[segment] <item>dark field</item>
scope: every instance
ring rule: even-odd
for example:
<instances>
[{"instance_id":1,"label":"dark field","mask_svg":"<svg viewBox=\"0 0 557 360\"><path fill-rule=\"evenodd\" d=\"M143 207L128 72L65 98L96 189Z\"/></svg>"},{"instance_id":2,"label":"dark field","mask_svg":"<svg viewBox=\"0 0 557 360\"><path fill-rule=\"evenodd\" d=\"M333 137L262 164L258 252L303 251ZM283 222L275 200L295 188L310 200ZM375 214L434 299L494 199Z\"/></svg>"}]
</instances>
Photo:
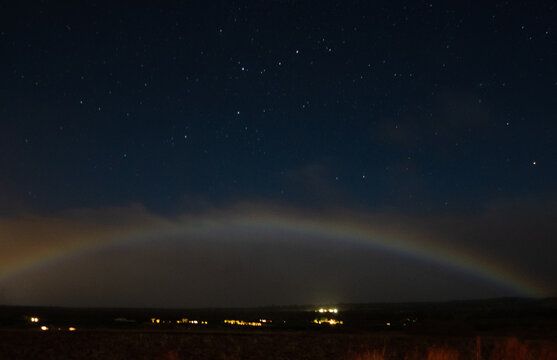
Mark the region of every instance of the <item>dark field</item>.
<instances>
[{"instance_id":1,"label":"dark field","mask_svg":"<svg viewBox=\"0 0 557 360\"><path fill-rule=\"evenodd\" d=\"M283 332L263 333L259 332L195 333L172 331L86 331L70 333L66 332L14 331L1 331L0 352L0 359L232 359L417 359L490 359L494 360L511 359L557 359L557 344L550 340L520 340L516 338L488 337L484 338L462 337L439 337L397 334L345 334L337 333L319 334L304 332Z\"/></svg>"},{"instance_id":2,"label":"dark field","mask_svg":"<svg viewBox=\"0 0 557 360\"><path fill-rule=\"evenodd\" d=\"M401 304L366 304L338 305L338 313L332 314L342 325L316 324L313 320L322 316L311 306L276 307L248 309L83 309L16 307L0 307L0 359L230 359L321 359L366 360L372 359L441 360L469 359L478 360L557 359L557 305L555 300L496 299L483 301ZM261 322L257 327L226 324L225 319L243 320L250 323ZM42 325L49 329L41 331Z\"/></svg>"}]
</instances>

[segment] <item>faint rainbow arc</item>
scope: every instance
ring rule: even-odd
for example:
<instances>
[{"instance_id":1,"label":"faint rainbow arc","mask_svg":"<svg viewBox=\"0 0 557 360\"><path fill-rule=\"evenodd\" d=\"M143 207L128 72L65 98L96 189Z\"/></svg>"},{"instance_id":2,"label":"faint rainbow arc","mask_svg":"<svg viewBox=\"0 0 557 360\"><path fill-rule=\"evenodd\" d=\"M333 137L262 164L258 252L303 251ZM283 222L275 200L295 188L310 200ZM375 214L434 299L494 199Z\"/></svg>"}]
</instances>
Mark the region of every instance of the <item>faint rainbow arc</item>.
<instances>
[{"instance_id":1,"label":"faint rainbow arc","mask_svg":"<svg viewBox=\"0 0 557 360\"><path fill-rule=\"evenodd\" d=\"M486 257L462 248L448 248L432 242L416 241L410 241L402 237L396 237L386 236L369 228L358 224L338 222L330 226L325 226L319 221L308 221L302 222L295 219L287 226L283 223L276 224L277 218L266 222L254 221L252 226L258 228L265 225L273 224L283 230L287 229L302 233L307 232L314 236L321 236L333 239L341 239L346 242L357 243L408 258L414 258L424 262L429 261L475 277L515 291L520 294L532 297L542 297L551 296L550 291L542 285L537 284L537 281L526 276L499 263L495 259Z\"/></svg>"},{"instance_id":2,"label":"faint rainbow arc","mask_svg":"<svg viewBox=\"0 0 557 360\"><path fill-rule=\"evenodd\" d=\"M366 246L403 257L416 259L422 262L430 262L499 286L526 296L537 297L549 296L548 290L520 273L496 263L493 259L462 249L450 249L433 242L410 240L402 236L389 236L356 222L328 220L324 221L305 217L261 213L259 214L243 214L209 220L201 218L191 218L155 225L153 229L132 231L122 236L104 239L96 243L88 243L52 251L27 260L7 270L0 273L0 281L4 280L33 269L46 266L57 261L114 247L139 243L158 237L171 236L218 235L236 231L241 234L265 233L276 238L278 234L307 236L312 241L319 238Z\"/></svg>"}]
</instances>

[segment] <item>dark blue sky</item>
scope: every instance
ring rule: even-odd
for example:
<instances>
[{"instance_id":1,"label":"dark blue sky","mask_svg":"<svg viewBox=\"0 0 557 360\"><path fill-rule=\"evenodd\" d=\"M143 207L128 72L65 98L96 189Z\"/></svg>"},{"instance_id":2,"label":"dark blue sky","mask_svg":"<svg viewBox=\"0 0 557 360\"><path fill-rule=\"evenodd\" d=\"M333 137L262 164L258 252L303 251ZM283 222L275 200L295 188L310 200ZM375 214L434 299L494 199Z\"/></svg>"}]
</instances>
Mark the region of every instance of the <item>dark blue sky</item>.
<instances>
[{"instance_id":1,"label":"dark blue sky","mask_svg":"<svg viewBox=\"0 0 557 360\"><path fill-rule=\"evenodd\" d=\"M1 111L3 120L2 145L3 184L20 203L44 210L140 202L161 211L178 206L181 197L201 197L213 202L232 201L255 196L296 203L323 200L331 194L318 192L319 184L301 184L296 174L321 183L344 200L363 207L394 206L415 210L474 208L483 201L506 196L540 195L554 190L556 170L554 142L557 86L554 8L549 6L494 3L457 7L430 2L369 5L365 2L279 2L190 4L155 7L117 7L95 4L71 8L28 4L5 12L0 42L3 54ZM314 193L300 185L317 186Z\"/></svg>"},{"instance_id":2,"label":"dark blue sky","mask_svg":"<svg viewBox=\"0 0 557 360\"><path fill-rule=\"evenodd\" d=\"M422 1L400 2L334 1L210 1L125 6L92 2L63 6L48 3L24 2L4 5L0 13L0 122L0 212L7 217L29 212L46 216L79 208L95 209L141 203L149 212L163 216L198 212L207 207L225 207L244 202L261 202L314 211L331 208L362 212L387 212L412 216L480 216L502 202L523 209L554 209L556 196L557 70L557 9L553 2L452 2ZM539 220L540 224L552 223L551 216Z\"/></svg>"}]
</instances>

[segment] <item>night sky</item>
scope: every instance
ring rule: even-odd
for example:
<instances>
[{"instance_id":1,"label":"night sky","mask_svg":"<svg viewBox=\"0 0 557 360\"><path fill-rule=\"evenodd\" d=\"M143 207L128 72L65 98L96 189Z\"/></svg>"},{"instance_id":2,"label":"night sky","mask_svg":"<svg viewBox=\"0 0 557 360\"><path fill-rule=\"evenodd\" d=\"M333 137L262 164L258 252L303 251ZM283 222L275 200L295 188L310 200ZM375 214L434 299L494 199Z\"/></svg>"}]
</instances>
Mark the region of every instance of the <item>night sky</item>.
<instances>
[{"instance_id":1,"label":"night sky","mask_svg":"<svg viewBox=\"0 0 557 360\"><path fill-rule=\"evenodd\" d=\"M451 2L277 1L209 1L126 6L88 2L65 7L47 2L13 2L0 8L0 304L187 307L464 299L506 296L553 296L557 294L557 145L557 7L554 2Z\"/></svg>"}]
</instances>

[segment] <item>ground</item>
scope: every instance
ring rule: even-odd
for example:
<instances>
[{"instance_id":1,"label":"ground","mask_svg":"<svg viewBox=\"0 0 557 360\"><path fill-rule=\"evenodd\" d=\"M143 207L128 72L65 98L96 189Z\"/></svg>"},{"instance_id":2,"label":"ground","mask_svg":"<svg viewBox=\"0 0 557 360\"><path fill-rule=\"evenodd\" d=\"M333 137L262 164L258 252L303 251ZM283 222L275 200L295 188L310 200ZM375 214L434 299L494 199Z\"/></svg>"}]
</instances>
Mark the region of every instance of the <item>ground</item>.
<instances>
[{"instance_id":1,"label":"ground","mask_svg":"<svg viewBox=\"0 0 557 360\"><path fill-rule=\"evenodd\" d=\"M548 360L557 358L557 341L550 339L527 340L514 337L488 336L481 337L459 336L428 336L391 333L340 333L305 331L272 332L232 331L209 331L205 332L106 330L66 332L62 331L4 330L0 332L0 359L88 359L92 360L147 359L161 360L194 359L202 360L207 359L324 359L362 360L369 359L448 359L487 359L491 360L536 359Z\"/></svg>"}]
</instances>

